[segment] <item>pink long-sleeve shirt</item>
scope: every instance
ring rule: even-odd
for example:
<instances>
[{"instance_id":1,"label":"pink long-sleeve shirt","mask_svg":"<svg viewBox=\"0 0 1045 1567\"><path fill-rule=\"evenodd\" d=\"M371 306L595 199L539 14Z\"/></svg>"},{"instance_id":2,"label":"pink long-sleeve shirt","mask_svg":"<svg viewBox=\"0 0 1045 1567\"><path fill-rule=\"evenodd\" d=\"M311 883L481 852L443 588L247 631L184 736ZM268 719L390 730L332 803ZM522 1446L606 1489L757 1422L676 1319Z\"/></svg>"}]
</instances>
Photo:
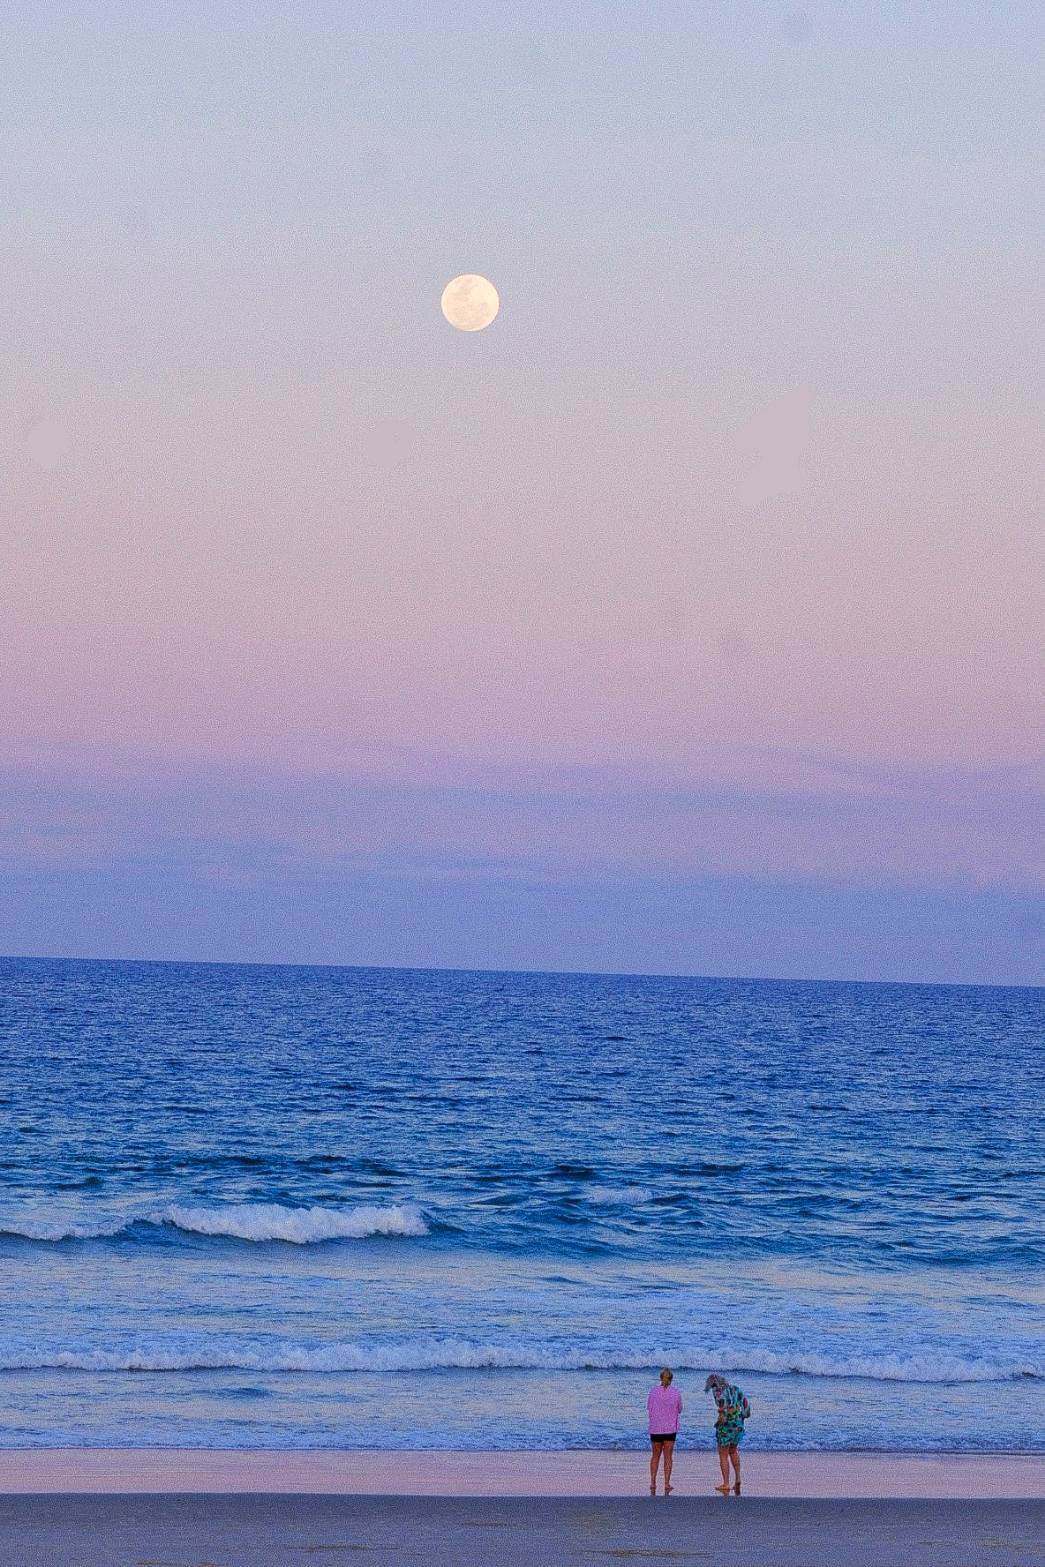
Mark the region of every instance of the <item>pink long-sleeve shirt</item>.
<instances>
[{"instance_id":1,"label":"pink long-sleeve shirt","mask_svg":"<svg viewBox=\"0 0 1045 1567\"><path fill-rule=\"evenodd\" d=\"M649 1433L654 1434L667 1434L678 1431L679 1418L683 1405L681 1395L674 1386L663 1387L659 1382L648 1394L647 1405L649 1420Z\"/></svg>"}]
</instances>

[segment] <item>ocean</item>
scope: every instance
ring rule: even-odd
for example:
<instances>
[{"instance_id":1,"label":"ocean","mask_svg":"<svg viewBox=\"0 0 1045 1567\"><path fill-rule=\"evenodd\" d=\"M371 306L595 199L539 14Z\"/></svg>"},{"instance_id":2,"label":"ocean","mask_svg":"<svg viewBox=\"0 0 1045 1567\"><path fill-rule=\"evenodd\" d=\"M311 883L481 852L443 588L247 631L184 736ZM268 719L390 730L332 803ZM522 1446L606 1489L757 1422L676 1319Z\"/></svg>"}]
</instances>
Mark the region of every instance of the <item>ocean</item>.
<instances>
[{"instance_id":1,"label":"ocean","mask_svg":"<svg viewBox=\"0 0 1045 1567\"><path fill-rule=\"evenodd\" d=\"M672 1365L684 1398L683 1441L710 1446L713 1408L702 1390L708 1370L727 1370L752 1400L751 1449L1045 1450L1043 1071L1045 990L679 978L1 959L0 984L0 1445L466 1448L644 1447L644 1396L661 1364Z\"/></svg>"}]
</instances>

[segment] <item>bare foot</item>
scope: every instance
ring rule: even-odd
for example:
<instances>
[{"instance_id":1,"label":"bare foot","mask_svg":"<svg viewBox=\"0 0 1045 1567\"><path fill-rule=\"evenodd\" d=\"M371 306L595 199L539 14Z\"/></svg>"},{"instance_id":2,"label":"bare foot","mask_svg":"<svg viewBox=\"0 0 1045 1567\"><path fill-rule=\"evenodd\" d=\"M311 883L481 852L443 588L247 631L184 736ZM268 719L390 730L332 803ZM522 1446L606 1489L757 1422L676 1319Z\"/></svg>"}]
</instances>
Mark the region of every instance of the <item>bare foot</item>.
<instances>
[{"instance_id":1,"label":"bare foot","mask_svg":"<svg viewBox=\"0 0 1045 1567\"><path fill-rule=\"evenodd\" d=\"M729 1482L724 1484L717 1485L713 1488L722 1495L728 1495L731 1489Z\"/></svg>"},{"instance_id":2,"label":"bare foot","mask_svg":"<svg viewBox=\"0 0 1045 1567\"><path fill-rule=\"evenodd\" d=\"M664 1492L665 1496L669 1495L673 1492L673 1487L669 1484L665 1484Z\"/></svg>"},{"instance_id":3,"label":"bare foot","mask_svg":"<svg viewBox=\"0 0 1045 1567\"><path fill-rule=\"evenodd\" d=\"M656 1493L656 1488L655 1483L650 1485L650 1495L655 1497Z\"/></svg>"}]
</instances>

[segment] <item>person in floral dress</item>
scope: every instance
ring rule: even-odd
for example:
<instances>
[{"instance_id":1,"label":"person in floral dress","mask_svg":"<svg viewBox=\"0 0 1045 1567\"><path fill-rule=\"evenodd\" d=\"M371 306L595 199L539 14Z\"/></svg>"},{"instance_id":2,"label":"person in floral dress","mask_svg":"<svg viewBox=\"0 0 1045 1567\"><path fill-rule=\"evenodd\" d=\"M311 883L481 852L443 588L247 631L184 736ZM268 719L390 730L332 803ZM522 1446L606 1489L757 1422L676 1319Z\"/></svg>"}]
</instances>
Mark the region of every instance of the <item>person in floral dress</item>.
<instances>
[{"instance_id":1,"label":"person in floral dress","mask_svg":"<svg viewBox=\"0 0 1045 1567\"><path fill-rule=\"evenodd\" d=\"M749 1402L740 1388L719 1374L710 1374L705 1383L705 1392L711 1391L715 1399L718 1413L714 1428L723 1483L714 1488L725 1496L732 1490L737 1495L741 1495L741 1474L739 1454L739 1445L743 1438L745 1423L751 1412ZM735 1480L732 1487L730 1481L730 1466L732 1462Z\"/></svg>"}]
</instances>

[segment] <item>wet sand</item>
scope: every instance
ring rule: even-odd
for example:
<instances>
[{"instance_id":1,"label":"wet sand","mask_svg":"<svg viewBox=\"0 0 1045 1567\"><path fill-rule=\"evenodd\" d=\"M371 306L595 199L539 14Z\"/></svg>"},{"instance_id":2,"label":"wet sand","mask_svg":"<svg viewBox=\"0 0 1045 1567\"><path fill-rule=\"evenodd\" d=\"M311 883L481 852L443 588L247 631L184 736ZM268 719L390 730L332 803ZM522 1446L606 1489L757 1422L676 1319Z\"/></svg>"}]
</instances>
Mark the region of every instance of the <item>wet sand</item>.
<instances>
[{"instance_id":1,"label":"wet sand","mask_svg":"<svg viewBox=\"0 0 1045 1567\"><path fill-rule=\"evenodd\" d=\"M642 1497L648 1493L648 1451L480 1452L204 1450L178 1449L56 1449L52 1450L0 1450L0 1493L282 1493L402 1496L533 1496ZM1045 1498L1045 1456L893 1455L873 1453L770 1453L747 1450L741 1454L748 1497L960 1499ZM673 1477L675 1499L710 1496L719 1476L714 1450L679 1447Z\"/></svg>"},{"instance_id":2,"label":"wet sand","mask_svg":"<svg viewBox=\"0 0 1045 1567\"><path fill-rule=\"evenodd\" d=\"M366 1561L447 1567L611 1567L613 1563L712 1563L719 1567L807 1567L811 1561L857 1564L861 1567L980 1567L983 1562L1035 1567L1045 1560L1045 1503L1040 1501L840 1500L716 1498L627 1499L513 1498L299 1495L81 1495L0 1496L0 1558L19 1567L287 1567L293 1563Z\"/></svg>"}]
</instances>

